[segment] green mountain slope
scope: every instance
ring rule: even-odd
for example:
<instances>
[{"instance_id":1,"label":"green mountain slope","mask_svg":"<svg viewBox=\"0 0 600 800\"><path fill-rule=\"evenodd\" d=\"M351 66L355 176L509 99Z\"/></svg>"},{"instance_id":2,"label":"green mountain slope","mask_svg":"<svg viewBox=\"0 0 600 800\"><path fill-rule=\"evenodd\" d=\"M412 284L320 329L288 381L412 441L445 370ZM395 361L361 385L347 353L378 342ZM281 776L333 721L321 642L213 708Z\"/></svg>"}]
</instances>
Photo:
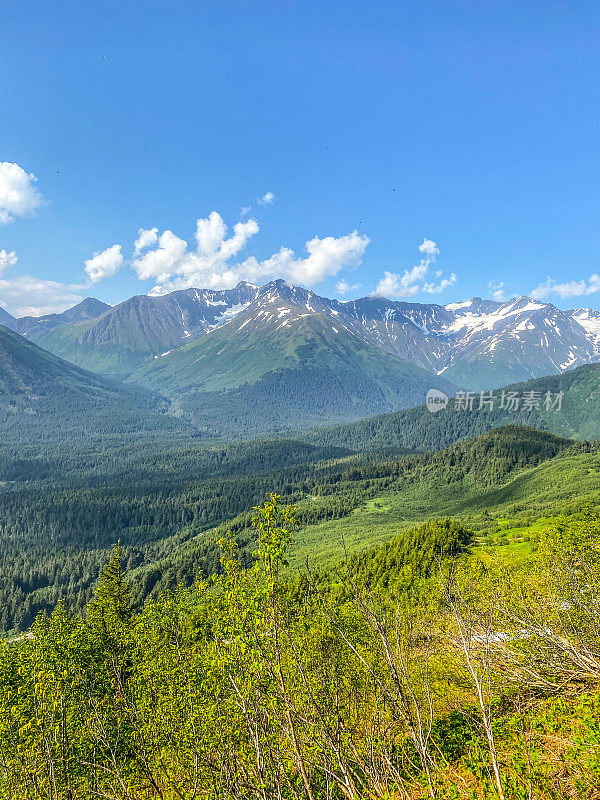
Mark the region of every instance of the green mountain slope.
<instances>
[{"instance_id":1,"label":"green mountain slope","mask_svg":"<svg viewBox=\"0 0 600 800\"><path fill-rule=\"evenodd\" d=\"M46 332L36 330L32 338L44 348L84 368L122 379L138 366L163 353L204 335L232 313L236 313L256 296L257 288L243 282L233 289L221 291L186 289L158 297L142 295L133 297L98 314L94 319L84 321L83 317Z\"/></svg>"},{"instance_id":2,"label":"green mountain slope","mask_svg":"<svg viewBox=\"0 0 600 800\"><path fill-rule=\"evenodd\" d=\"M328 421L357 419L382 411L409 407L421 401L431 386L453 393L456 389L451 383L374 346L341 325L333 326L331 318L319 313L308 313L300 306L279 297L266 297L259 300L233 321L204 337L140 367L128 379L174 397L182 408L194 414L195 419L207 429L229 435L248 435L302 428Z\"/></svg>"},{"instance_id":3,"label":"green mountain slope","mask_svg":"<svg viewBox=\"0 0 600 800\"><path fill-rule=\"evenodd\" d=\"M590 364L561 374L541 378L505 387L505 392L515 392L523 399L528 392L539 393L540 409L508 411L499 408L502 390L496 391L495 410L479 409L480 395L474 395L473 411L457 410L452 400L445 410L432 414L423 406L406 411L382 415L347 425L325 428L303 435L304 439L314 443L341 446L356 450L396 447L409 450L432 451L441 449L456 441L473 437L491 428L509 424L525 425L549 431L564 436L581 439L593 440L600 437L600 364ZM555 398L559 392L563 392L561 409L544 410L543 399L547 391Z\"/></svg>"},{"instance_id":4,"label":"green mountain slope","mask_svg":"<svg viewBox=\"0 0 600 800\"><path fill-rule=\"evenodd\" d=\"M192 428L185 423L167 415L168 403L161 397L145 389L125 385L92 374L70 364L43 350L18 334L0 326L0 422L2 426L3 442L15 441L22 445L44 439L55 440L85 436L170 433L192 432Z\"/></svg>"},{"instance_id":5,"label":"green mountain slope","mask_svg":"<svg viewBox=\"0 0 600 800\"><path fill-rule=\"evenodd\" d=\"M149 357L148 348L141 352L135 345L111 340L108 336L104 340L94 335L98 325L98 320L92 319L80 322L64 324L47 331L33 334L30 339L48 351L82 368L103 374L119 377L124 377L142 361Z\"/></svg>"},{"instance_id":6,"label":"green mountain slope","mask_svg":"<svg viewBox=\"0 0 600 800\"><path fill-rule=\"evenodd\" d=\"M509 530L527 530L536 523L565 514L575 513L588 504L595 506L600 504L600 452L580 444L530 466L525 463L517 464L493 481L482 479L481 465L473 464L473 468L456 470L454 474L438 462L434 462L411 478L395 486L385 487L358 505L351 514L335 520L327 520L305 527L297 537L289 560L291 569L301 569L308 559L321 568L331 567L344 557L345 552L353 553L386 542L416 524L435 518L455 518L476 531L482 541L491 536L492 543L504 537ZM451 458L451 451L441 451Z\"/></svg>"},{"instance_id":7,"label":"green mountain slope","mask_svg":"<svg viewBox=\"0 0 600 800\"><path fill-rule=\"evenodd\" d=\"M481 528L480 514L495 509L502 513L539 515L567 511L572 504L600 501L600 453L585 443L574 442L545 432L518 426L506 426L433 454L370 461L358 456L332 463L328 471L320 472L316 481L303 480L281 492L286 500L295 504L303 527L295 537L290 553L290 570L302 569L308 559L316 569L330 568L344 556L389 540L406 528L434 517L462 516ZM139 583L157 592L165 586L174 587L181 581L191 583L199 572L209 576L219 565L217 540L228 530L232 530L243 552L250 554L255 549L249 514L244 514L212 530L183 541L163 542L163 556L152 564L140 569Z\"/></svg>"}]
</instances>

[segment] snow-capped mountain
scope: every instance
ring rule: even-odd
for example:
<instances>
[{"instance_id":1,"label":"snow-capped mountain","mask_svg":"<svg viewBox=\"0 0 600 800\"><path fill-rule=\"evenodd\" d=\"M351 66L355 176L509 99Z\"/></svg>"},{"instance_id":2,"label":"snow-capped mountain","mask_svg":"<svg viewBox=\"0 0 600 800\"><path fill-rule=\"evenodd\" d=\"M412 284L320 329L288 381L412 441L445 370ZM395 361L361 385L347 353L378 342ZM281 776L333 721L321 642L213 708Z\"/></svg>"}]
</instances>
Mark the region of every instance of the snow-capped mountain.
<instances>
[{"instance_id":1,"label":"snow-capped mountain","mask_svg":"<svg viewBox=\"0 0 600 800\"><path fill-rule=\"evenodd\" d=\"M358 321L337 310L332 302L307 290L277 281L261 287L257 296L244 310L206 335L143 363L128 376L128 380L169 395L181 410L190 414L209 430L225 433L232 428L271 431L293 430L346 420L354 420L420 404L431 387L453 395L457 387L442 375L438 376L380 347Z\"/></svg>"},{"instance_id":2,"label":"snow-capped mountain","mask_svg":"<svg viewBox=\"0 0 600 800\"><path fill-rule=\"evenodd\" d=\"M476 298L443 306L366 297L351 301L331 300L312 291L277 280L258 287L245 282L230 290L185 289L159 297L136 296L92 318L58 324L52 319L53 329L30 334L34 341L58 355L89 369L121 377L198 339L213 336L216 331L237 320L240 332L277 330L291 334L311 314L327 320L333 334L357 336L374 347L450 380L456 385L475 390L493 388L513 382L564 371L600 359L600 312L588 308L564 311L551 304L521 296L504 302ZM36 327L29 320L27 328Z\"/></svg>"},{"instance_id":3,"label":"snow-capped mountain","mask_svg":"<svg viewBox=\"0 0 600 800\"><path fill-rule=\"evenodd\" d=\"M443 330L449 346L441 371L455 382L477 389L490 388L518 381L564 371L596 360L597 349L592 337L571 312L562 311L553 305L523 297L503 302L483 301L479 298L464 303L450 304L446 308L454 314L454 320Z\"/></svg>"},{"instance_id":4,"label":"snow-capped mountain","mask_svg":"<svg viewBox=\"0 0 600 800\"><path fill-rule=\"evenodd\" d=\"M586 337L594 344L595 356L600 357L600 311L589 308L584 308L580 309L573 309L568 312L571 317L583 327L586 333Z\"/></svg>"},{"instance_id":5,"label":"snow-capped mountain","mask_svg":"<svg viewBox=\"0 0 600 800\"><path fill-rule=\"evenodd\" d=\"M385 350L445 377L465 388L480 390L563 371L600 359L600 313L591 309L561 310L554 305L523 297L502 302L478 298L446 305L411 303L368 297L349 302L327 301L331 314L334 310L343 318L349 317L363 328L363 334Z\"/></svg>"},{"instance_id":6,"label":"snow-capped mountain","mask_svg":"<svg viewBox=\"0 0 600 800\"><path fill-rule=\"evenodd\" d=\"M156 297L144 295L135 296L105 311L95 318L56 327L49 331L32 334L31 338L42 347L78 365L90 370L122 377L143 362L182 346L188 342L205 335L241 312L257 296L258 288L248 283L241 283L233 289L220 291L187 289Z\"/></svg>"}]
</instances>

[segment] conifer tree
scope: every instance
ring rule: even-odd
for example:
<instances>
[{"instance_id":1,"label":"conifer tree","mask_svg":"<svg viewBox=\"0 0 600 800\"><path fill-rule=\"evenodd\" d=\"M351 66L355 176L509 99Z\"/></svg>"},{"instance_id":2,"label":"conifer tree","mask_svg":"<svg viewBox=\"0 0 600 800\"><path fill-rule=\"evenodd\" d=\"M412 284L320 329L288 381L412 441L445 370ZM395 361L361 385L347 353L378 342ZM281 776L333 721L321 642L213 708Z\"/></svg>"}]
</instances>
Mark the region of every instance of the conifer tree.
<instances>
[{"instance_id":1,"label":"conifer tree","mask_svg":"<svg viewBox=\"0 0 600 800\"><path fill-rule=\"evenodd\" d=\"M122 563L122 549L119 542L113 548L109 561L102 571L93 597L88 606L88 617L92 620L101 620L104 629L113 628L117 625L125 623L131 618L136 609L136 605L132 602L130 588L125 579L125 573Z\"/></svg>"}]
</instances>

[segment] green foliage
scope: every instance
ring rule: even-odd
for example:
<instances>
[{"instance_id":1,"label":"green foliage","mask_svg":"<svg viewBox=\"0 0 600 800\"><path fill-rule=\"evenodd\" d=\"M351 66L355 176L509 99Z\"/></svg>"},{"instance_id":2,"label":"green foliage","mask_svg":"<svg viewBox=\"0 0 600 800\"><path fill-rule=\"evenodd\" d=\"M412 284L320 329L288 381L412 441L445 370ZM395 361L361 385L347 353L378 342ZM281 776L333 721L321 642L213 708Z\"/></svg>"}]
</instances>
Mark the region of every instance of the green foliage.
<instances>
[{"instance_id":1,"label":"green foliage","mask_svg":"<svg viewBox=\"0 0 600 800\"><path fill-rule=\"evenodd\" d=\"M521 500L525 509L541 508L538 516L559 504L563 508L587 487L597 486L598 458L585 443L575 444L546 433L510 426L428 456L357 455L285 440L219 445L181 440L164 449L138 442L123 452L115 443L101 455L71 447L72 462L61 458L55 471L64 470L66 489L41 480L30 489L16 483L13 491L0 492L0 624L6 630L27 628L39 610L50 611L61 597L69 610L81 610L90 599L93 583L115 540L120 539L128 568L136 570L136 602L182 583L191 586L199 573L206 578L220 569L218 540L227 528L235 534L243 563L249 565L256 542L247 510L273 489L295 507L303 529L289 553L290 569L302 567L306 558L330 568L343 554L344 542L350 553L381 543L400 531L433 516L472 516L482 509L508 508L514 518L516 500ZM469 527L479 530L489 523L469 519ZM88 474L79 474L87 461Z\"/></svg>"},{"instance_id":2,"label":"green foliage","mask_svg":"<svg viewBox=\"0 0 600 800\"><path fill-rule=\"evenodd\" d=\"M359 584L369 587L371 591L388 593L394 596L409 590L419 581L425 579L448 557L454 557L463 550L472 540L472 533L460 523L450 519L429 521L416 528L405 531L388 542L376 548L361 552L351 558L349 568Z\"/></svg>"},{"instance_id":3,"label":"green foliage","mask_svg":"<svg viewBox=\"0 0 600 800\"><path fill-rule=\"evenodd\" d=\"M592 510L563 521L548 535L535 562L511 572L488 570L468 553L469 532L451 520L426 523L384 546L351 559L339 572L345 584L341 595L306 575L306 592L287 591L283 566L298 518L296 510L273 493L253 513L257 556L247 568L240 562L233 538L222 538L222 571L213 580L163 594L134 613L119 546L114 549L84 616L69 615L60 603L49 617L40 614L27 637L0 644L0 797L67 800L100 796L117 800L163 798L326 800L330 798L491 798L497 796L491 773L491 755L466 665L475 663L489 685L493 738L505 800L543 800L590 795L600 779L599 667L584 680L555 659L540 660L538 636L490 637L483 647L488 624L546 630L546 657L561 641L570 643L571 665L586 645L600 642L598 615L573 614L576 585L557 579L556 562L597 575L598 515ZM448 607L442 575L456 562L460 575ZM600 583L588 583L579 597L596 610L600 602ZM544 680L559 679L560 689L531 688L542 666ZM470 644L466 655L452 645L457 624ZM512 619L535 594L540 600L526 619ZM463 615L455 618L451 608L466 603Z\"/></svg>"},{"instance_id":4,"label":"green foliage","mask_svg":"<svg viewBox=\"0 0 600 800\"><path fill-rule=\"evenodd\" d=\"M113 548L109 562L101 572L98 584L94 591L93 597L87 607L87 612L90 619L100 625L105 629L127 622L132 616L134 608L130 595L130 589L124 578L123 563L122 565L123 555L120 543Z\"/></svg>"}]
</instances>

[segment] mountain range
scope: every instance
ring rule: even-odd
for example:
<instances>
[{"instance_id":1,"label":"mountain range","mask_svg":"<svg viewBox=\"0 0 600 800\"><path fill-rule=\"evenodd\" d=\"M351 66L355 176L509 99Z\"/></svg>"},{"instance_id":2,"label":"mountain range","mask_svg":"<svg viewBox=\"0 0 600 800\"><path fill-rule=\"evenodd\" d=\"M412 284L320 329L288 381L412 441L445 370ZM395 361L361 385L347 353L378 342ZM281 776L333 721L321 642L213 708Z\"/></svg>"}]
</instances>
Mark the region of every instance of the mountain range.
<instances>
[{"instance_id":1,"label":"mountain range","mask_svg":"<svg viewBox=\"0 0 600 800\"><path fill-rule=\"evenodd\" d=\"M61 314L15 319L5 312L0 322L67 362L101 375L149 388L171 399L173 406L208 432L227 435L249 429L257 433L291 430L350 421L419 405L430 387L453 395L458 389L485 390L562 372L600 360L600 312L590 309L561 310L554 305L525 297L502 301L475 299L443 306L366 297L351 301L330 299L280 280L259 286L244 282L229 290L186 289L161 296L137 296L111 307L91 297Z\"/></svg>"},{"instance_id":2,"label":"mountain range","mask_svg":"<svg viewBox=\"0 0 600 800\"><path fill-rule=\"evenodd\" d=\"M29 337L42 334L56 327L70 323L76 323L96 318L112 307L95 298L88 297L76 305L62 312L39 316L25 316L17 319L0 307L0 324L13 331Z\"/></svg>"},{"instance_id":3,"label":"mountain range","mask_svg":"<svg viewBox=\"0 0 600 800\"><path fill-rule=\"evenodd\" d=\"M230 324L239 316L252 331L254 323L247 318L249 309L262 330L267 319L273 327L292 329L302 318L320 314L330 318L332 326L350 331L375 347L440 375L466 388L478 390L501 386L512 380L525 380L575 367L600 359L600 312L590 309L562 310L551 304L522 297L501 302L479 298L443 306L366 297L352 301L329 299L280 280L259 287L243 282L233 289L220 291L193 289L180 290L160 297L135 296L112 308L90 297L66 312L38 318L27 317L0 322L29 337L48 350L85 368L117 376L130 375L136 368ZM268 317L272 303L279 303L277 315Z\"/></svg>"}]
</instances>

